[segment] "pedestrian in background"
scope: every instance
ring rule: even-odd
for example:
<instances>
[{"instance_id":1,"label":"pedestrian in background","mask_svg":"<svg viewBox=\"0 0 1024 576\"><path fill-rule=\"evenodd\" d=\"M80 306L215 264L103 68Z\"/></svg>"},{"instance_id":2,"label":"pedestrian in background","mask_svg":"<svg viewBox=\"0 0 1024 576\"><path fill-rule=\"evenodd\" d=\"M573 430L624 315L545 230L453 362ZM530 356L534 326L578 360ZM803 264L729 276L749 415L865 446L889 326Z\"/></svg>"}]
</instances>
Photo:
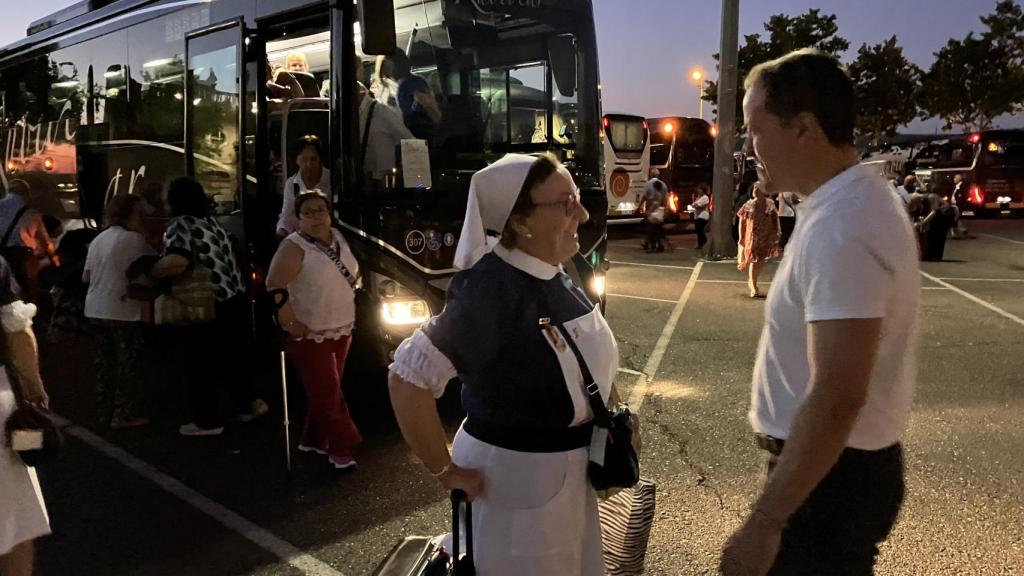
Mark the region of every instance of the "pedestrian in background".
<instances>
[{"instance_id":1,"label":"pedestrian in background","mask_svg":"<svg viewBox=\"0 0 1024 576\"><path fill-rule=\"evenodd\" d=\"M640 203L639 212L642 217L645 214L646 208L644 201L648 196L656 194L656 186L660 186L662 189L667 191L668 187L660 178L660 170L656 167L650 169L649 178L644 184L643 195L640 199ZM640 246L646 251L650 250L649 240L646 236Z\"/></svg>"},{"instance_id":2,"label":"pedestrian in background","mask_svg":"<svg viewBox=\"0 0 1024 576\"><path fill-rule=\"evenodd\" d=\"M744 180L737 183L733 204L732 213L732 230L733 240L738 243L740 239L739 228L740 217L738 215L743 206L752 198L752 188L755 181Z\"/></svg>"},{"instance_id":3,"label":"pedestrian in background","mask_svg":"<svg viewBox=\"0 0 1024 576\"><path fill-rule=\"evenodd\" d=\"M780 248L784 249L790 238L795 227L796 219L796 212L795 208L799 201L795 194L790 191L785 191L778 194L779 202L779 218L781 234L779 242Z\"/></svg>"},{"instance_id":4,"label":"pedestrian in background","mask_svg":"<svg viewBox=\"0 0 1024 576\"><path fill-rule=\"evenodd\" d=\"M726 576L778 574L872 575L878 544L887 537L898 516L904 493L903 455L899 439L908 421L915 376L919 281L912 231L901 203L883 179L869 167L860 165L854 142L855 111L852 81L834 56L806 48L755 67L745 81L744 113L753 148L765 170L767 191L790 190L805 198L797 225L773 284L753 374L750 420L759 445L767 452L768 476L749 516L724 547L720 568Z\"/></svg>"},{"instance_id":5,"label":"pedestrian in background","mask_svg":"<svg viewBox=\"0 0 1024 576\"><path fill-rule=\"evenodd\" d=\"M326 455L336 469L355 467L354 451L363 438L351 418L341 387L355 319L355 293L359 273L358 264L342 234L331 226L331 217L326 196L319 191L306 191L295 199L295 210L300 228L282 241L271 263L267 279L268 289L286 289L289 297L278 312L280 324L290 337L286 346L287 354L298 371L307 394L308 403L304 429L298 448L303 451Z\"/></svg>"},{"instance_id":6,"label":"pedestrian in background","mask_svg":"<svg viewBox=\"0 0 1024 576\"><path fill-rule=\"evenodd\" d=\"M737 213L739 219L740 239L738 255L738 269L743 270L749 268L748 277L749 294L751 298L764 298L765 294L758 288L758 279L768 260L779 256L779 238L780 232L779 215L774 202L768 198L762 183L758 182L753 185L754 198L748 201Z\"/></svg>"},{"instance_id":7,"label":"pedestrian in background","mask_svg":"<svg viewBox=\"0 0 1024 576\"><path fill-rule=\"evenodd\" d=\"M967 237L969 232L962 222L961 213L959 206L960 200L965 197L965 186L963 181L963 177L960 173L953 176L953 187L948 200L952 208L954 219L954 223L952 231L952 236L955 240Z\"/></svg>"},{"instance_id":8,"label":"pedestrian in background","mask_svg":"<svg viewBox=\"0 0 1024 576\"><path fill-rule=\"evenodd\" d=\"M647 225L648 233L644 244L646 252L664 252L664 224L667 200L667 189L663 181L655 178L651 182L650 190L646 189L643 201L643 214Z\"/></svg>"},{"instance_id":9,"label":"pedestrian in background","mask_svg":"<svg viewBox=\"0 0 1024 576\"><path fill-rule=\"evenodd\" d=\"M694 209L694 224L697 237L697 241L696 250L701 251L707 243L706 230L710 217L710 187L705 183L699 183L697 189L697 196L692 205Z\"/></svg>"},{"instance_id":10,"label":"pedestrian in background","mask_svg":"<svg viewBox=\"0 0 1024 576\"><path fill-rule=\"evenodd\" d=\"M144 321L150 317L147 303L129 298L127 272L131 264L141 257L157 254L147 243L143 234L144 206L142 197L135 195L117 195L109 201L105 211L107 228L90 243L82 277L88 288L85 300L85 315L89 320L89 329L96 336L98 348L96 356L97 415L101 424L116 429L148 424L143 407L141 389L145 382L142 371L143 344L146 340Z\"/></svg>"},{"instance_id":11,"label":"pedestrian in background","mask_svg":"<svg viewBox=\"0 0 1024 576\"><path fill-rule=\"evenodd\" d=\"M27 181L15 178L7 184L7 194L0 202L0 252L8 264L21 291L22 298L27 302L37 302L39 295L39 278L41 270L51 266L59 266L59 259L56 255L56 246L48 231L43 214L32 206L31 197L34 192Z\"/></svg>"},{"instance_id":12,"label":"pedestrian in background","mask_svg":"<svg viewBox=\"0 0 1024 576\"><path fill-rule=\"evenodd\" d=\"M942 261L944 256L944 249L947 238L955 223L955 214L952 207L946 198L933 191L929 191L925 197L925 203L927 214L915 224L922 241L921 259L928 261Z\"/></svg>"}]
</instances>

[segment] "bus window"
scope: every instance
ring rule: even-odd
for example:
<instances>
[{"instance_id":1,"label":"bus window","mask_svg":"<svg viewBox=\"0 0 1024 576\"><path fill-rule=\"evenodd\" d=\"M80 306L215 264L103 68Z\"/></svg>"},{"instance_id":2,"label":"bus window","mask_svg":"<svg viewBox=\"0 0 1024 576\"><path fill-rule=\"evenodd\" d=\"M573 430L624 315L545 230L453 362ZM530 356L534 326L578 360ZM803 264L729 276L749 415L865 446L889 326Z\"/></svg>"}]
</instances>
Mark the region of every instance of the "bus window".
<instances>
[{"instance_id":1,"label":"bus window","mask_svg":"<svg viewBox=\"0 0 1024 576\"><path fill-rule=\"evenodd\" d=\"M638 153L642 152L646 144L647 134L643 119L639 117L632 121L620 119L616 119L608 123L609 125L606 130L606 134L612 147L616 152L631 153Z\"/></svg>"},{"instance_id":2,"label":"bus window","mask_svg":"<svg viewBox=\"0 0 1024 576\"><path fill-rule=\"evenodd\" d=\"M1003 140L994 140L984 143L980 155L981 165L987 167L1005 167L1024 168L1024 139L1018 140L1005 139Z\"/></svg>"},{"instance_id":3,"label":"bus window","mask_svg":"<svg viewBox=\"0 0 1024 576\"><path fill-rule=\"evenodd\" d=\"M133 87L132 95L139 94L133 105L138 122L134 130L138 138L145 141L182 145L184 130L183 122L184 100L184 43L174 24L182 17L173 14L137 25L128 30L128 55L130 82Z\"/></svg>"}]
</instances>

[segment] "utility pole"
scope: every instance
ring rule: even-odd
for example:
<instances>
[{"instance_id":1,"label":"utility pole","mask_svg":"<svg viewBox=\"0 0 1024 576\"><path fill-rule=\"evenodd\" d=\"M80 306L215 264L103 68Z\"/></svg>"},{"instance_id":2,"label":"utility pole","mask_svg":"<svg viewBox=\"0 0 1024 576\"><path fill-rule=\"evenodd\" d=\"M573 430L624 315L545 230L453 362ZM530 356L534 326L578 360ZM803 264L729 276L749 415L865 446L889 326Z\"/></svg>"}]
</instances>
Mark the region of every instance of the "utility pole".
<instances>
[{"instance_id":1,"label":"utility pole","mask_svg":"<svg viewBox=\"0 0 1024 576\"><path fill-rule=\"evenodd\" d=\"M735 257L737 247L731 233L732 209L735 191L734 170L735 116L738 79L738 34L739 0L722 0L722 16L718 94L718 135L715 141L713 184L714 211L712 215L711 230L708 259L719 260Z\"/></svg>"}]
</instances>

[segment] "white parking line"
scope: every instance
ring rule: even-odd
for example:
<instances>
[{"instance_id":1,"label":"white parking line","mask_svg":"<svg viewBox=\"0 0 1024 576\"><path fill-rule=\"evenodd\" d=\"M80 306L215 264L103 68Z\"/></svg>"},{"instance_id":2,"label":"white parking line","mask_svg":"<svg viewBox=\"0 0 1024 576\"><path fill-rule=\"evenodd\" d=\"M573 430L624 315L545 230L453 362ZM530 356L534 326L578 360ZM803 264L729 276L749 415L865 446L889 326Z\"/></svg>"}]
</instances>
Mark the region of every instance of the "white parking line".
<instances>
[{"instance_id":1,"label":"white parking line","mask_svg":"<svg viewBox=\"0 0 1024 576\"><path fill-rule=\"evenodd\" d=\"M964 281L987 282L1024 282L1024 279L1012 278L972 278L950 277L940 277L939 280L954 281Z\"/></svg>"},{"instance_id":2,"label":"white parking line","mask_svg":"<svg viewBox=\"0 0 1024 576\"><path fill-rule=\"evenodd\" d=\"M220 504L206 497L156 468L80 426L68 425L64 430L66 434L80 440L95 450L111 458L181 500L285 562L305 574L316 576L344 576L340 571L306 553ZM71 424L63 419L58 419L60 425Z\"/></svg>"},{"instance_id":3,"label":"white parking line","mask_svg":"<svg viewBox=\"0 0 1024 576\"><path fill-rule=\"evenodd\" d=\"M666 265L643 263L620 261L609 261L612 264L627 266L650 267L656 268L677 269L693 270L694 267L690 266Z\"/></svg>"},{"instance_id":4,"label":"white parking line","mask_svg":"<svg viewBox=\"0 0 1024 576\"><path fill-rule=\"evenodd\" d=\"M966 298L1024 327L1024 319L1000 308L951 284L929 274L923 271L919 272L926 278L949 289Z\"/></svg>"},{"instance_id":5,"label":"white parking line","mask_svg":"<svg viewBox=\"0 0 1024 576\"><path fill-rule=\"evenodd\" d=\"M656 374L679 319L696 286L703 263L698 262L691 273L691 275L656 344L633 388L627 402L631 409L639 413L646 398L649 384Z\"/></svg>"},{"instance_id":6,"label":"white parking line","mask_svg":"<svg viewBox=\"0 0 1024 576\"><path fill-rule=\"evenodd\" d=\"M606 293L607 296L627 298L634 299L657 302L666 303L670 303L674 304L678 301L672 300L655 298L624 294L614 293Z\"/></svg>"},{"instance_id":7,"label":"white parking line","mask_svg":"<svg viewBox=\"0 0 1024 576\"><path fill-rule=\"evenodd\" d=\"M745 280L721 280L703 279L698 282L705 283L714 283L737 284L746 284L749 282ZM760 281L757 283L760 285L770 285L772 282Z\"/></svg>"},{"instance_id":8,"label":"white parking line","mask_svg":"<svg viewBox=\"0 0 1024 576\"><path fill-rule=\"evenodd\" d=\"M619 369L618 367L618 372L635 376L645 376L642 372L620 367Z\"/></svg>"},{"instance_id":9,"label":"white parking line","mask_svg":"<svg viewBox=\"0 0 1024 576\"><path fill-rule=\"evenodd\" d=\"M1018 244L1024 245L1024 241L1020 241L996 235L984 233L980 233L976 236L986 237L1003 241Z\"/></svg>"}]
</instances>

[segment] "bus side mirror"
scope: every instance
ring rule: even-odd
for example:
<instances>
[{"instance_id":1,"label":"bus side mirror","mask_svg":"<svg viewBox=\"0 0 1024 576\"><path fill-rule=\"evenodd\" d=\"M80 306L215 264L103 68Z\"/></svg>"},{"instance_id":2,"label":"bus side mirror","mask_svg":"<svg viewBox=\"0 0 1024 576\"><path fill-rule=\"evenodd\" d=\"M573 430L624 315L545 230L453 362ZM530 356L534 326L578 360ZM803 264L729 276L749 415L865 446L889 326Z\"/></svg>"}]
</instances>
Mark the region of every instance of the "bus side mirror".
<instances>
[{"instance_id":1,"label":"bus side mirror","mask_svg":"<svg viewBox=\"0 0 1024 576\"><path fill-rule=\"evenodd\" d=\"M563 96L570 98L574 96L576 91L576 77L577 73L576 60L576 46L574 37L570 35L560 35L549 39L548 49L552 72L558 92Z\"/></svg>"},{"instance_id":2,"label":"bus side mirror","mask_svg":"<svg viewBox=\"0 0 1024 576\"><path fill-rule=\"evenodd\" d=\"M361 46L363 54L370 55L393 55L397 46L394 5L393 0L357 0L362 41Z\"/></svg>"}]
</instances>

